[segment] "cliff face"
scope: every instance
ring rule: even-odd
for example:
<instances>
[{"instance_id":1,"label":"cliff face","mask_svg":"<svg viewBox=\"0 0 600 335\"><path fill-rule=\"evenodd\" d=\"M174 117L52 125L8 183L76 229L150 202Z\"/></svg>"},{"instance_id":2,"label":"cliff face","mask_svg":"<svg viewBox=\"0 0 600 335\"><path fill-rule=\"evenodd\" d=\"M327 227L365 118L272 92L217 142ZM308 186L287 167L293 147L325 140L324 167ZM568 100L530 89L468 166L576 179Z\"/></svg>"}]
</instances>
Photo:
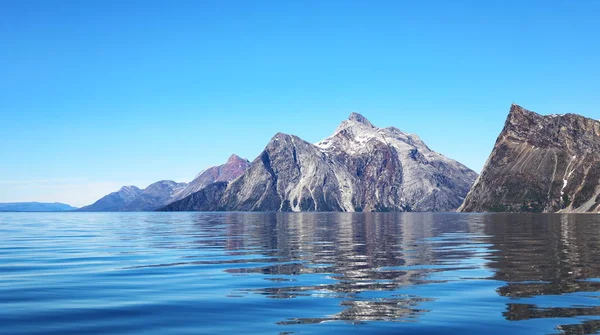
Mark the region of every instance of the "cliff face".
<instances>
[{"instance_id":1,"label":"cliff face","mask_svg":"<svg viewBox=\"0 0 600 335\"><path fill-rule=\"evenodd\" d=\"M166 210L192 210L196 208L216 208L229 211L453 211L460 205L477 175L463 165L431 150L415 135L407 134L395 128L377 128L361 115L353 113L348 120L344 120L332 136L316 144L309 143L295 136L279 133L274 136L263 151L252 163L246 172L228 185L217 205L197 203L197 201L209 201L204 197L196 197L196 201L188 201L186 206L167 206Z\"/></svg>"},{"instance_id":2,"label":"cliff face","mask_svg":"<svg viewBox=\"0 0 600 335\"><path fill-rule=\"evenodd\" d=\"M537 212L600 212L600 122L574 114L554 115L543 116L513 104L505 124L487 161L481 174L473 186L459 210L465 212L507 211L512 212L530 211Z\"/></svg>"}]
</instances>

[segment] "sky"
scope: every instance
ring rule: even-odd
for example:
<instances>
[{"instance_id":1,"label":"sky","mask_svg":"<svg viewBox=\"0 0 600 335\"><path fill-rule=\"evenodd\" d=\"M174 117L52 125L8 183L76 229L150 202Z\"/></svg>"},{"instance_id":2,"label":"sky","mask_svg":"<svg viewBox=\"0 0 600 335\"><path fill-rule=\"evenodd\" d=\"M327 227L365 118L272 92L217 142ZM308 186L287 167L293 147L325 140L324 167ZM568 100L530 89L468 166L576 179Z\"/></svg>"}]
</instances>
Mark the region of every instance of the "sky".
<instances>
[{"instance_id":1,"label":"sky","mask_svg":"<svg viewBox=\"0 0 600 335\"><path fill-rule=\"evenodd\" d=\"M23 201L58 201L82 207L125 185L145 186L159 180L189 181L204 168L225 162L232 153L254 160L276 132L292 133L312 143L330 135L351 112L359 112L379 127L393 126L420 136L429 147L479 172L488 157L513 102L542 114L576 113L600 120L600 1L494 1L437 0L411 1L351 1L347 0L307 1L208 1L49 1L5 0L0 2L0 202Z\"/></svg>"}]
</instances>

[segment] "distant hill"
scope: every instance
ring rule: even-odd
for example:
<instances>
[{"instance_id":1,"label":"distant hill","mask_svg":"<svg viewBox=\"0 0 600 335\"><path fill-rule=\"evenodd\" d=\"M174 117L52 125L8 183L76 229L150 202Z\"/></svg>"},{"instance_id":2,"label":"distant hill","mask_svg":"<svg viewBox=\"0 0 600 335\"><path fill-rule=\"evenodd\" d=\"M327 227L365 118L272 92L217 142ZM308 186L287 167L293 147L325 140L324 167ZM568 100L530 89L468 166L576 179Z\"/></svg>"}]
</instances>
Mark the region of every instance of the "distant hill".
<instances>
[{"instance_id":1,"label":"distant hill","mask_svg":"<svg viewBox=\"0 0 600 335\"><path fill-rule=\"evenodd\" d=\"M13 203L0 203L0 212L59 212L72 211L78 208L62 203L56 203L26 202L15 202Z\"/></svg>"},{"instance_id":2,"label":"distant hill","mask_svg":"<svg viewBox=\"0 0 600 335\"><path fill-rule=\"evenodd\" d=\"M183 183L179 183L169 180L164 180L152 184L143 190L135 186L124 186L119 191L108 194L97 201L93 204L80 208L79 211L146 211L155 209L168 203L171 198L185 187L187 184Z\"/></svg>"},{"instance_id":3,"label":"distant hill","mask_svg":"<svg viewBox=\"0 0 600 335\"><path fill-rule=\"evenodd\" d=\"M184 198L192 194L201 190L210 184L217 182L224 182L225 185L243 174L250 165L249 161L234 154L230 156L226 163L218 166L211 167L203 171L190 183L179 183L169 180L164 180L154 183L143 189L133 186L124 186L119 191L108 194L90 205L82 207L77 211L148 211L155 210L173 202Z\"/></svg>"}]
</instances>

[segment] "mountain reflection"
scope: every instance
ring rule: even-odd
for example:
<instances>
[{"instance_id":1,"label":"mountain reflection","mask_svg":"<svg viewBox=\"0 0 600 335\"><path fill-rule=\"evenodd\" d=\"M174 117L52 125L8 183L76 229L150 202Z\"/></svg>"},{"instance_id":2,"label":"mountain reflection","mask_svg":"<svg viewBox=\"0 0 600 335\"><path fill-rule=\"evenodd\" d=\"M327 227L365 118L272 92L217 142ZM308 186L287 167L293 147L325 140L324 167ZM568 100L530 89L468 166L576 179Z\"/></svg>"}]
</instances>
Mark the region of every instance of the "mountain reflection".
<instances>
[{"instance_id":1,"label":"mountain reflection","mask_svg":"<svg viewBox=\"0 0 600 335\"><path fill-rule=\"evenodd\" d=\"M464 244L472 236L480 235L484 227L471 217L454 215L369 213L361 214L338 213L318 214L288 214L276 213L238 216L232 213L226 230L228 237L226 245L230 255L236 255L251 250L262 250L262 255L269 261L267 265L252 267L233 267L224 271L233 274L263 274L268 281L279 285L233 292L233 297L245 293L261 294L270 298L284 299L304 296L338 298L342 309L339 313L318 318L293 318L281 321L280 324L305 323L317 323L333 320L342 320L352 322L377 321L411 321L427 310L418 307L421 303L431 299L412 295L393 294L398 288L440 281L427 278L428 274L445 271L475 268L461 264L461 260L471 258L476 251L468 248L453 248ZM316 285L295 285L294 276L320 275L327 280L318 280ZM424 243L425 239L437 237L447 231L459 234ZM370 294L386 291L390 292L371 299Z\"/></svg>"},{"instance_id":2,"label":"mountain reflection","mask_svg":"<svg viewBox=\"0 0 600 335\"><path fill-rule=\"evenodd\" d=\"M161 248L192 248L215 253L215 257L184 256L182 263L158 264L143 266L216 265L230 276L249 276L262 282L231 289L229 297L242 298L253 294L272 299L324 299L335 302L337 309L333 312L329 309L321 315L292 315L277 322L282 325L319 323L336 320L357 323L376 321L410 322L419 320L430 311L434 311L444 297L455 296L476 302L483 287L490 287L495 297L505 299L495 300L494 313L509 322L558 318L554 326L557 334L592 334L600 331L600 310L598 306L600 286L600 222L595 215L484 214L372 213L230 213L222 214L190 213L190 217L174 216L170 225L151 226L156 232L141 232L139 236L174 234L190 236L189 245L154 245ZM292 311L301 314L305 308ZM571 299L562 297L576 295Z\"/></svg>"},{"instance_id":3,"label":"mountain reflection","mask_svg":"<svg viewBox=\"0 0 600 335\"><path fill-rule=\"evenodd\" d=\"M496 268L494 278L507 283L497 290L500 295L515 298L531 298L545 296L584 293L593 298L600 298L595 292L600 291L600 282L596 280L600 275L600 228L597 217L593 215L519 215L501 215L487 216L485 229L498 253L488 266ZM519 303L518 299L508 305L504 316L509 320L523 320L541 318L568 318L590 316L600 316L600 306L571 306L549 307L526 303ZM598 320L588 320L579 325L563 325L558 327L562 334L591 334L600 330Z\"/></svg>"}]
</instances>

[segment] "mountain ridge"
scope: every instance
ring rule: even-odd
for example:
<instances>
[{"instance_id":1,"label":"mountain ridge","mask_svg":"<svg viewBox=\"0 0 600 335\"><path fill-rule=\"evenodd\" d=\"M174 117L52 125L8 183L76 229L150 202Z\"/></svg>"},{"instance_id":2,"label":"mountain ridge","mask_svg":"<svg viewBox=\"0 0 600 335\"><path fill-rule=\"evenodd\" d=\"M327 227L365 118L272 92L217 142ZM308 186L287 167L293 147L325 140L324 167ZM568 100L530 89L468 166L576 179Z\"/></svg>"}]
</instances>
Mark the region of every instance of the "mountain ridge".
<instances>
[{"instance_id":1,"label":"mountain ridge","mask_svg":"<svg viewBox=\"0 0 600 335\"><path fill-rule=\"evenodd\" d=\"M193 204L197 208L218 208L222 210L246 211L454 211L462 202L477 174L463 165L431 150L418 136L405 133L394 127L376 128L364 115L353 113L337 127L333 135L315 144L303 140L297 136L279 132L274 135L265 148L242 175L228 184L218 204ZM187 201L187 209L182 202L166 206L161 210L190 210L191 203Z\"/></svg>"},{"instance_id":2,"label":"mountain ridge","mask_svg":"<svg viewBox=\"0 0 600 335\"><path fill-rule=\"evenodd\" d=\"M228 159L226 163L216 166L210 167L202 171L189 183L180 183L170 180L162 180L148 185L145 189L141 189L133 185L127 185L122 187L117 191L104 196L92 204L82 207L77 211L151 211L181 199L191 194L200 190L210 184L216 182L228 182L238 177L250 164L247 160L240 157L233 153Z\"/></svg>"}]
</instances>

